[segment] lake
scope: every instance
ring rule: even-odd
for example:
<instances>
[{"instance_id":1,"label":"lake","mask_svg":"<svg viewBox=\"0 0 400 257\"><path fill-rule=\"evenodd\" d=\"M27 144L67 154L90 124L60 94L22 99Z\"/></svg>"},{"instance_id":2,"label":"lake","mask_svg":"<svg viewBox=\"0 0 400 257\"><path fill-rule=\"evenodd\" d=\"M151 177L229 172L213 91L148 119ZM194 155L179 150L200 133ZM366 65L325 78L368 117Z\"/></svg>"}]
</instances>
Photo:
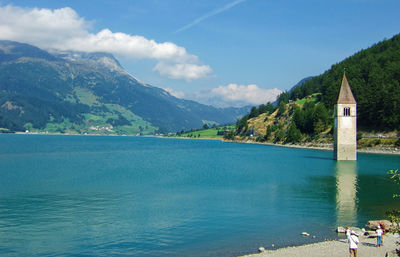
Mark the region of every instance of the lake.
<instances>
[{"instance_id":1,"label":"lake","mask_svg":"<svg viewBox=\"0 0 400 257\"><path fill-rule=\"evenodd\" d=\"M358 162L335 162L331 151L323 151L248 144L228 143L212 140L190 140L143 137L26 135L4 135L0 136L0 255L13 256L234 256L254 252L261 246L268 248L302 244L336 238L335 227L348 225L363 226L368 219L385 218L385 210L399 206L400 200L393 200L392 196L396 189L386 174L389 169L400 168L400 156L388 155L358 154ZM304 231L310 233L314 237L303 237L299 234Z\"/></svg>"}]
</instances>

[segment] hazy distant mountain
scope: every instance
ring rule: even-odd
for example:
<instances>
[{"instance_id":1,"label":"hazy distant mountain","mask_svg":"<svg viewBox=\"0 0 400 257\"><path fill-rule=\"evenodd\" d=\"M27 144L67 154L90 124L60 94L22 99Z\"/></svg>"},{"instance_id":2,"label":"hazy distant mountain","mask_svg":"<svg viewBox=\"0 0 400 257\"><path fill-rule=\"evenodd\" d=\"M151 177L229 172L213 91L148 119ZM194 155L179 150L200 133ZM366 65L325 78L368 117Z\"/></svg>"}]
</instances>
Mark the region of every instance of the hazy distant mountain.
<instances>
[{"instance_id":1,"label":"hazy distant mountain","mask_svg":"<svg viewBox=\"0 0 400 257\"><path fill-rule=\"evenodd\" d=\"M288 91L290 93L298 87L302 85L304 85L302 84L313 78L313 76L308 76L310 77L307 77L301 80Z\"/></svg>"},{"instance_id":2,"label":"hazy distant mountain","mask_svg":"<svg viewBox=\"0 0 400 257\"><path fill-rule=\"evenodd\" d=\"M310 77L307 77L301 80L295 85L290 89L287 91L289 94L297 88L299 87L309 80L313 78L313 76L308 76ZM279 102L279 99L277 99L277 100L273 102L273 105L277 106Z\"/></svg>"},{"instance_id":3,"label":"hazy distant mountain","mask_svg":"<svg viewBox=\"0 0 400 257\"><path fill-rule=\"evenodd\" d=\"M158 131L175 131L201 127L205 123L215 123L222 124L231 123L248 112L249 108L217 108L174 97L164 90L141 82L126 72L111 54L103 53L88 53L61 51L45 51L31 45L9 41L0 41L0 128L19 131L27 129L66 132L91 132L100 130L131 134L140 132L149 134Z\"/></svg>"}]
</instances>

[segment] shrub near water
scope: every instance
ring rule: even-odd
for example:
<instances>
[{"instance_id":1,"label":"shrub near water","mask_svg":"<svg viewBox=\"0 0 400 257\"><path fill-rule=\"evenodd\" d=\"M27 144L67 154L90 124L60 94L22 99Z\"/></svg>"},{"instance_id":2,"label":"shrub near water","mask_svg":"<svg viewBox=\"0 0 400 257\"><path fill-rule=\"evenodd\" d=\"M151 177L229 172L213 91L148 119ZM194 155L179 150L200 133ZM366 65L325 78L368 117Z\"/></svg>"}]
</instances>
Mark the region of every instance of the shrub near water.
<instances>
[{"instance_id":1,"label":"shrub near water","mask_svg":"<svg viewBox=\"0 0 400 257\"><path fill-rule=\"evenodd\" d=\"M389 147L398 146L396 145L399 140L394 138L362 138L358 140L357 141L357 146L358 148L377 147L377 146L384 147Z\"/></svg>"}]
</instances>

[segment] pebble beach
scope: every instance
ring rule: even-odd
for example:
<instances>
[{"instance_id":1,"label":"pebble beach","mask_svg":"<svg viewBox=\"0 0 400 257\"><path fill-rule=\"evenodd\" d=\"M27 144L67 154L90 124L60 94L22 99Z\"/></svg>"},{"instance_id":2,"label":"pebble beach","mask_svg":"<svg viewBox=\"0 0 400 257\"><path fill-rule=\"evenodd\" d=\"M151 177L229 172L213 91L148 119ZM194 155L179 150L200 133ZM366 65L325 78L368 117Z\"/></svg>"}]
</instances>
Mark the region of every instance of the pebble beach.
<instances>
[{"instance_id":1,"label":"pebble beach","mask_svg":"<svg viewBox=\"0 0 400 257\"><path fill-rule=\"evenodd\" d=\"M276 257L280 256L291 257L338 257L349 256L349 246L346 239L341 239L337 240L327 241L299 246L282 248L275 250L267 250L263 252L242 256L245 257ZM400 240L399 235L387 234L384 237L384 245L381 247L376 247L376 238L369 238L365 236L359 236L360 242L357 257L382 257L387 256L386 254L391 252L400 247L395 243ZM390 256L397 256L395 255L387 255Z\"/></svg>"}]
</instances>

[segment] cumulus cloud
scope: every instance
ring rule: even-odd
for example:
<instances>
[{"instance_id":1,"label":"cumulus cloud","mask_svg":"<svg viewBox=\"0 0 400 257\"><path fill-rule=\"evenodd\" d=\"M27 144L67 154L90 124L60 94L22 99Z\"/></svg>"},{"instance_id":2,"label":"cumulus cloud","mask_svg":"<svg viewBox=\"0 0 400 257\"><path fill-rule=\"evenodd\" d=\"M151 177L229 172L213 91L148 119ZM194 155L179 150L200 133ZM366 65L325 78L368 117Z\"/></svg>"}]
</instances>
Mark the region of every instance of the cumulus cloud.
<instances>
[{"instance_id":1,"label":"cumulus cloud","mask_svg":"<svg viewBox=\"0 0 400 257\"><path fill-rule=\"evenodd\" d=\"M254 84L246 85L230 84L226 86L220 86L211 90L212 93L221 97L221 98L233 101L241 101L249 103L258 105L263 103L267 103L269 101L275 101L277 97L282 91L276 88L272 89L263 89Z\"/></svg>"},{"instance_id":2,"label":"cumulus cloud","mask_svg":"<svg viewBox=\"0 0 400 257\"><path fill-rule=\"evenodd\" d=\"M264 104L268 102L274 102L279 94L283 92L277 88L269 89L265 89L261 88L254 84L246 85L240 85L232 83L225 86L221 86L205 91L200 91L188 96L190 99L195 100L202 103L216 106L221 107L228 107L232 106L236 107L240 107L248 105L257 105Z\"/></svg>"},{"instance_id":3,"label":"cumulus cloud","mask_svg":"<svg viewBox=\"0 0 400 257\"><path fill-rule=\"evenodd\" d=\"M188 63L180 63L172 65L164 62L159 62L154 68L153 70L158 71L161 75L165 75L173 79L185 79L189 81L205 77L212 71L211 67L207 65L200 65Z\"/></svg>"},{"instance_id":4,"label":"cumulus cloud","mask_svg":"<svg viewBox=\"0 0 400 257\"><path fill-rule=\"evenodd\" d=\"M42 47L51 47L56 46L63 42L72 38L84 38L89 34L86 30L90 27L90 23L79 17L77 13L72 9L68 7L54 10L33 8L33 9L22 8L9 5L9 6L0 7L0 38L5 39L25 42L35 44Z\"/></svg>"},{"instance_id":5,"label":"cumulus cloud","mask_svg":"<svg viewBox=\"0 0 400 257\"><path fill-rule=\"evenodd\" d=\"M0 39L12 40L29 43L44 48L53 48L57 49L90 52L98 52L96 51L108 52L134 59L152 59L159 62L153 70L158 72L173 79L183 79L190 80L202 78L206 76L212 71L210 67L206 65L200 65L198 57L187 52L185 48L177 45L171 42L164 42L160 43L142 36L136 35L131 35L119 32L113 32L106 28L96 33L88 32L91 27L91 23L82 18L72 9L68 7L56 9L23 8L9 5L0 7Z\"/></svg>"},{"instance_id":6,"label":"cumulus cloud","mask_svg":"<svg viewBox=\"0 0 400 257\"><path fill-rule=\"evenodd\" d=\"M83 51L106 51L138 59L147 59L166 60L180 62L197 62L198 58L195 56L187 53L185 49L170 42L158 43L153 40L146 39L145 37L136 35L132 36L124 33L114 33L108 29L104 29L96 34L89 34L83 37L77 37L58 43L55 47L67 50L69 49Z\"/></svg>"}]
</instances>

